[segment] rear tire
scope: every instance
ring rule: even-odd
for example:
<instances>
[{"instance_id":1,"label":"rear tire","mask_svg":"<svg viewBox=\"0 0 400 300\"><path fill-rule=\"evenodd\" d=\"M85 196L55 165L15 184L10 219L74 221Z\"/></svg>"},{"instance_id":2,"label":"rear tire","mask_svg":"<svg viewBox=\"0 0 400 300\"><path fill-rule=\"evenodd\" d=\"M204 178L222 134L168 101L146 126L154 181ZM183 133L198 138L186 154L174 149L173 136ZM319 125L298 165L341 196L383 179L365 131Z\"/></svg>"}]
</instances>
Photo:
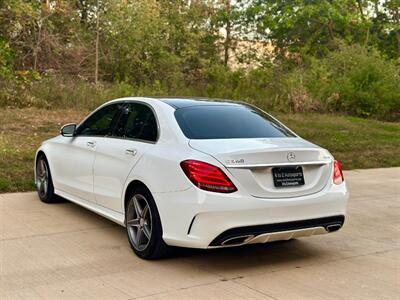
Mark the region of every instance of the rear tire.
<instances>
[{"instance_id":1,"label":"rear tire","mask_svg":"<svg viewBox=\"0 0 400 300\"><path fill-rule=\"evenodd\" d=\"M35 181L38 194L41 201L45 203L53 203L58 202L58 197L54 193L54 188L51 174L48 162L44 154L38 156L36 164L36 176Z\"/></svg>"},{"instance_id":2,"label":"rear tire","mask_svg":"<svg viewBox=\"0 0 400 300\"><path fill-rule=\"evenodd\" d=\"M125 211L125 222L129 244L137 256L144 259L157 259L165 257L169 255L171 251L171 247L166 244L162 238L162 227L160 217L152 195L146 187L138 187L129 193Z\"/></svg>"}]
</instances>

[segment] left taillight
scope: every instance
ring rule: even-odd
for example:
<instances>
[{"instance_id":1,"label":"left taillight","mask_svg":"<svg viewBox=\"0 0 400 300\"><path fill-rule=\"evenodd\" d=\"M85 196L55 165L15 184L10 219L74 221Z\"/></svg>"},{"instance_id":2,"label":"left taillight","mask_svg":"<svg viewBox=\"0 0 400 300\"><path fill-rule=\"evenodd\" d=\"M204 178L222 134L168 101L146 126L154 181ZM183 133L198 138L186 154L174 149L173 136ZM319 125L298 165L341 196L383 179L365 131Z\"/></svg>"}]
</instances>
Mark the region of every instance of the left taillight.
<instances>
[{"instance_id":1,"label":"left taillight","mask_svg":"<svg viewBox=\"0 0 400 300\"><path fill-rule=\"evenodd\" d=\"M338 184L337 185L341 184L344 180L344 178L342 168L340 162L336 160L334 160L334 164L333 179L334 184Z\"/></svg>"},{"instance_id":2,"label":"left taillight","mask_svg":"<svg viewBox=\"0 0 400 300\"><path fill-rule=\"evenodd\" d=\"M182 169L188 178L194 185L203 190L222 193L231 193L237 191L237 189L233 183L221 169L215 166L201 161L193 160L185 160L180 163Z\"/></svg>"}]
</instances>

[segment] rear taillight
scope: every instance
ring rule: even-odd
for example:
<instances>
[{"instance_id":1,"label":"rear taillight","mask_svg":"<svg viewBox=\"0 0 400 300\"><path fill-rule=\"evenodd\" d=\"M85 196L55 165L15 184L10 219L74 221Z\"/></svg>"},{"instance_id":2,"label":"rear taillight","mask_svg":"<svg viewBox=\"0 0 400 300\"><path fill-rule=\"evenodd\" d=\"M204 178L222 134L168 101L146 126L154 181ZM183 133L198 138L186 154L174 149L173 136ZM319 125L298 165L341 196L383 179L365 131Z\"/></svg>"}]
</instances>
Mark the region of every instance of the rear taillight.
<instances>
[{"instance_id":1,"label":"rear taillight","mask_svg":"<svg viewBox=\"0 0 400 300\"><path fill-rule=\"evenodd\" d=\"M207 163L195 160L184 160L180 164L184 172L191 182L199 188L203 190L222 193L231 193L237 191L236 187L221 169L217 167Z\"/></svg>"},{"instance_id":2,"label":"rear taillight","mask_svg":"<svg viewBox=\"0 0 400 300\"><path fill-rule=\"evenodd\" d=\"M337 185L341 184L344 180L344 178L341 165L339 161L335 160L334 159L334 163L333 180L334 184L338 184Z\"/></svg>"}]
</instances>

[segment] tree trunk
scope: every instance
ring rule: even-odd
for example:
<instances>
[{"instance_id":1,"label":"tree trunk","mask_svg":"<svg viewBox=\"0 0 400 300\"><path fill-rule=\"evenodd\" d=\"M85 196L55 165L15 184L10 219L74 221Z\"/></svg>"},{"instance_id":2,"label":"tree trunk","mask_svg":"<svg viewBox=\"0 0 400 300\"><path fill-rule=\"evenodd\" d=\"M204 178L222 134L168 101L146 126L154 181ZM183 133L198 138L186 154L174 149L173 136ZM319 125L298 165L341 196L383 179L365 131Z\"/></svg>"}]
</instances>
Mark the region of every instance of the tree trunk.
<instances>
[{"instance_id":1,"label":"tree trunk","mask_svg":"<svg viewBox=\"0 0 400 300\"><path fill-rule=\"evenodd\" d=\"M37 71L38 55L40 45L41 37L42 24L42 20L39 20L39 25L38 23L39 28L38 30L38 34L35 47L33 54L34 62L33 66L33 70Z\"/></svg>"},{"instance_id":2,"label":"tree trunk","mask_svg":"<svg viewBox=\"0 0 400 300\"><path fill-rule=\"evenodd\" d=\"M331 40L334 40L333 22L332 19L329 19L327 26L329 35Z\"/></svg>"},{"instance_id":3,"label":"tree trunk","mask_svg":"<svg viewBox=\"0 0 400 300\"><path fill-rule=\"evenodd\" d=\"M358 7L362 21L365 21L365 18L363 10L362 1L363 0L357 0Z\"/></svg>"},{"instance_id":4,"label":"tree trunk","mask_svg":"<svg viewBox=\"0 0 400 300\"><path fill-rule=\"evenodd\" d=\"M394 16L396 21L397 27L396 35L397 41L397 47L399 58L400 56L400 14L399 7L396 7L394 10Z\"/></svg>"},{"instance_id":5,"label":"tree trunk","mask_svg":"<svg viewBox=\"0 0 400 300\"><path fill-rule=\"evenodd\" d=\"M97 0L96 17L96 33L95 52L95 75L94 81L96 86L98 83L98 73L99 55L99 0Z\"/></svg>"},{"instance_id":6,"label":"tree trunk","mask_svg":"<svg viewBox=\"0 0 400 300\"><path fill-rule=\"evenodd\" d=\"M365 23L366 20L365 17L363 9L362 0L357 0L357 4L360 14L362 22ZM369 41L370 30L369 26L366 31L366 35L364 43L364 46L367 46Z\"/></svg>"},{"instance_id":7,"label":"tree trunk","mask_svg":"<svg viewBox=\"0 0 400 300\"><path fill-rule=\"evenodd\" d=\"M225 8L228 15L227 21L226 24L226 36L224 44L224 65L227 66L228 66L229 60L229 53L231 41L231 28L230 15L231 9L230 0L226 0L225 3Z\"/></svg>"},{"instance_id":8,"label":"tree trunk","mask_svg":"<svg viewBox=\"0 0 400 300\"><path fill-rule=\"evenodd\" d=\"M50 15L50 1L48 0L41 0L41 14L40 18L38 22L38 33L35 46L33 53L33 57L34 61L33 64L33 68L36 72L38 65L38 54L40 49L40 45L42 36L42 27L46 18Z\"/></svg>"}]
</instances>

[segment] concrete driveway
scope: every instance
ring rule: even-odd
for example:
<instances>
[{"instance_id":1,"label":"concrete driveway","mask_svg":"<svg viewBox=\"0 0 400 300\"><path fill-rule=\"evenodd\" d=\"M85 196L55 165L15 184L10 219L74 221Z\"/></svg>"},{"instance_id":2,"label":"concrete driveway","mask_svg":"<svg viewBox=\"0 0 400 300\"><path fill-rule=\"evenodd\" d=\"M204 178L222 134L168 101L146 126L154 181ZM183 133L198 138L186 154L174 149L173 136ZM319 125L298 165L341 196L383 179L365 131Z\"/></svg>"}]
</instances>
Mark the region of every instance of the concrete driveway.
<instances>
[{"instance_id":1,"label":"concrete driveway","mask_svg":"<svg viewBox=\"0 0 400 300\"><path fill-rule=\"evenodd\" d=\"M316 236L292 241L211 251L201 251L185 250L172 258L160 261L144 261L135 256L128 245L124 229L76 205L69 203L47 205L40 202L35 193L0 194L0 299L44 299L48 298L119 299L211 298L216 299L294 299L307 298L330 299L400 299L400 168L347 171L345 175L351 194L347 219L343 230L330 235Z\"/></svg>"}]
</instances>

